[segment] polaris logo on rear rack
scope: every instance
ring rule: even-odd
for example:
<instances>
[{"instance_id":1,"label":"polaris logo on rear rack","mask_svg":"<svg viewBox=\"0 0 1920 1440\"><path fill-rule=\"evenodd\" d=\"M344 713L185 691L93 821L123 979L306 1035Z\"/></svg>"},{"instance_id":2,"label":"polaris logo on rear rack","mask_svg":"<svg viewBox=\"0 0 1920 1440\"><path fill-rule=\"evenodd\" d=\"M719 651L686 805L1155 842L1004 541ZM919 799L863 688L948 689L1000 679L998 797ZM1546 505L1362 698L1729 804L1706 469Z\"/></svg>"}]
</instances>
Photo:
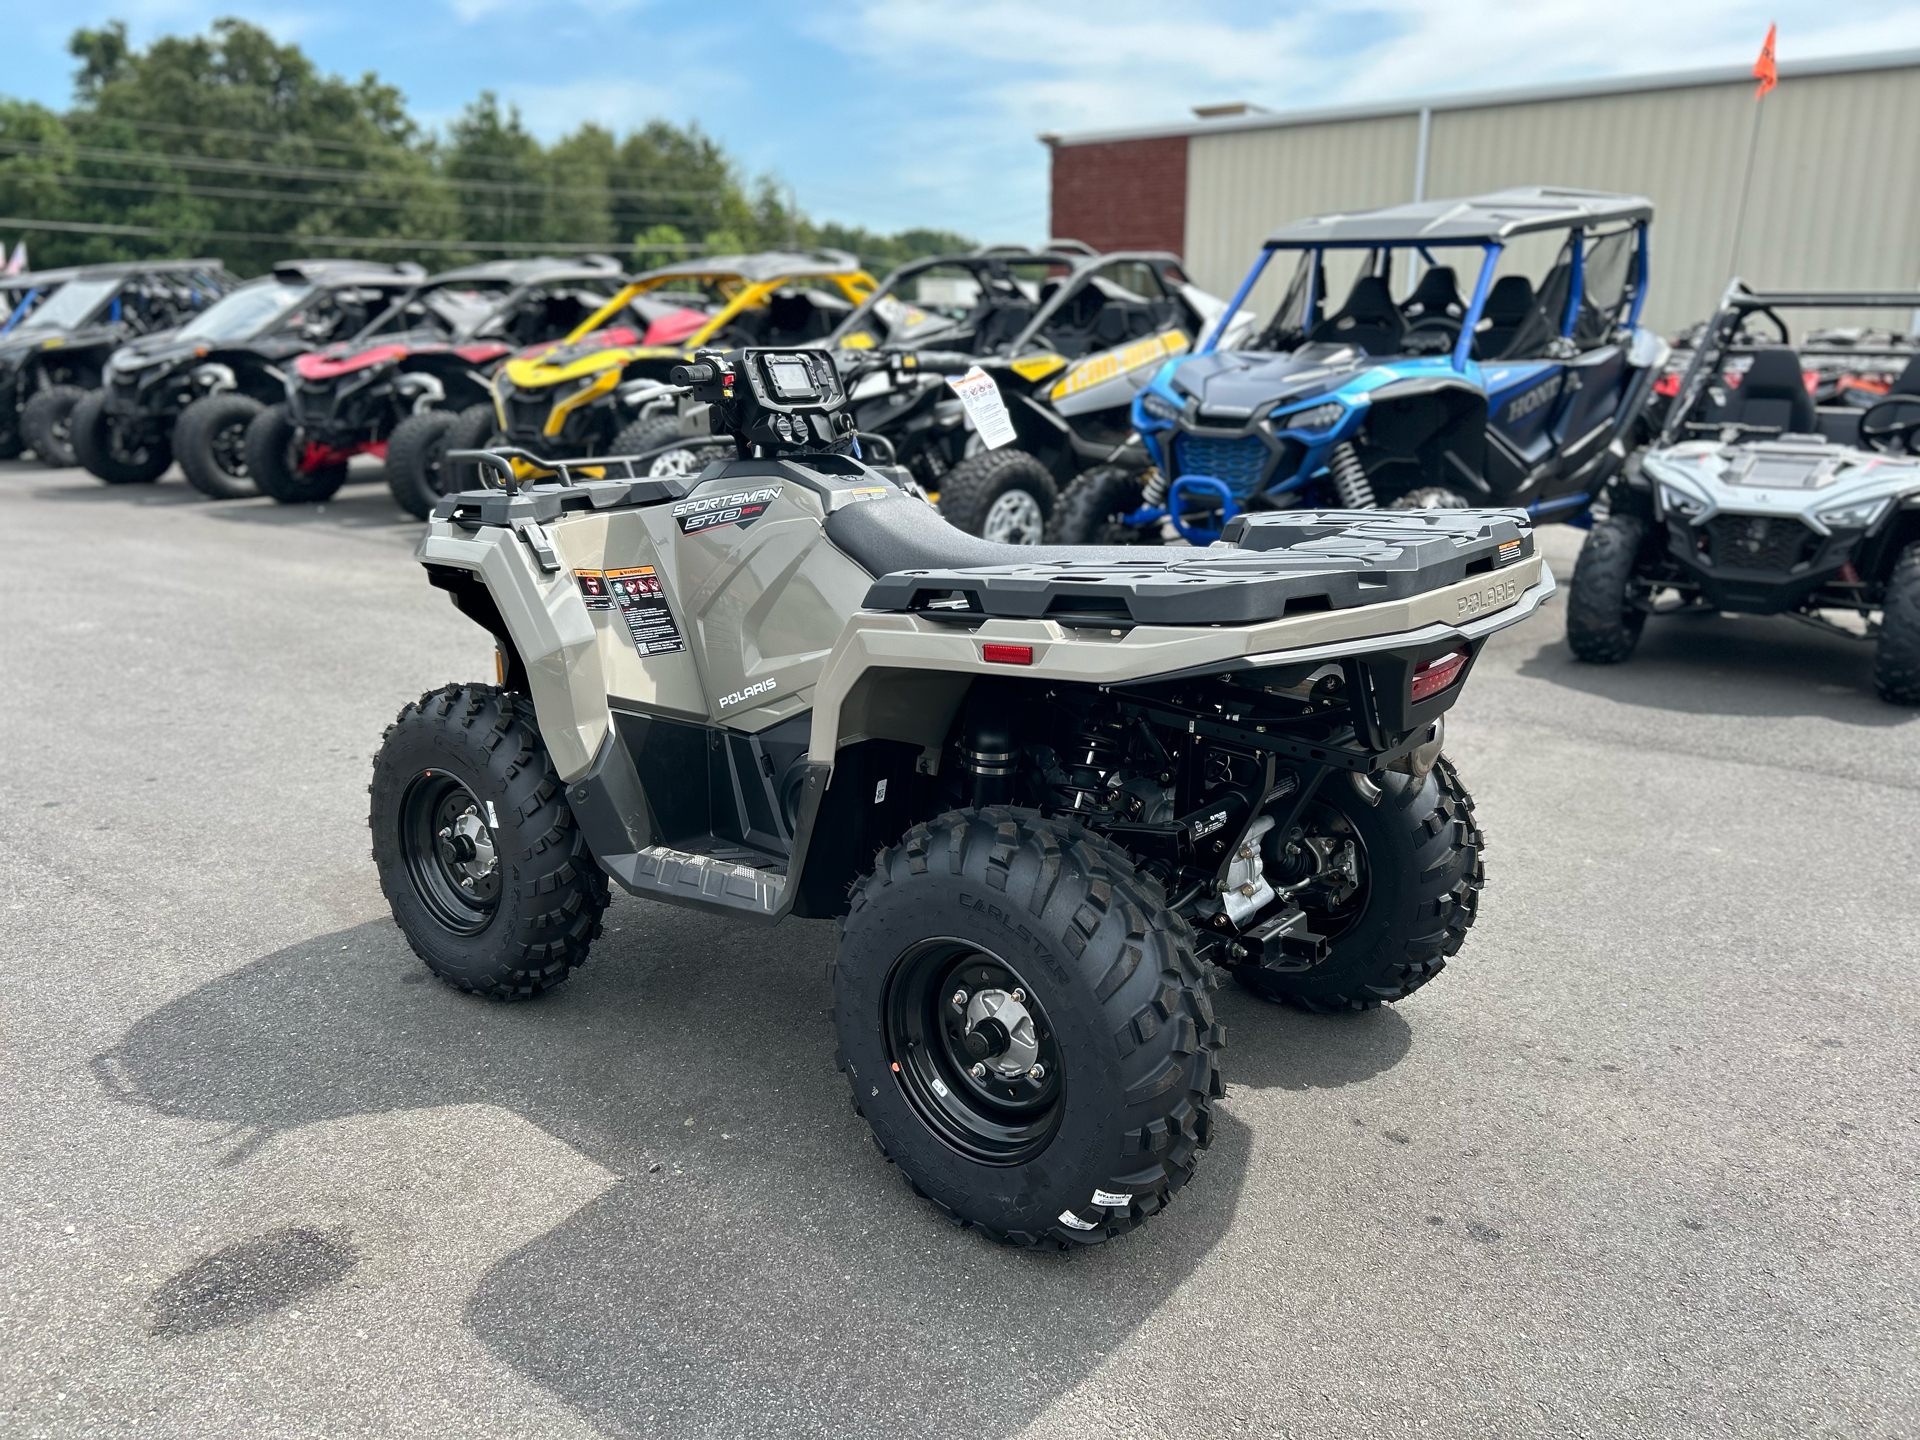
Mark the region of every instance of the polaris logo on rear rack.
<instances>
[{"instance_id":1,"label":"polaris logo on rear rack","mask_svg":"<svg viewBox=\"0 0 1920 1440\"><path fill-rule=\"evenodd\" d=\"M781 492L777 485L749 491L709 497L682 502L674 506L671 513L678 521L683 534L690 534L732 524L747 526L760 517Z\"/></svg>"}]
</instances>

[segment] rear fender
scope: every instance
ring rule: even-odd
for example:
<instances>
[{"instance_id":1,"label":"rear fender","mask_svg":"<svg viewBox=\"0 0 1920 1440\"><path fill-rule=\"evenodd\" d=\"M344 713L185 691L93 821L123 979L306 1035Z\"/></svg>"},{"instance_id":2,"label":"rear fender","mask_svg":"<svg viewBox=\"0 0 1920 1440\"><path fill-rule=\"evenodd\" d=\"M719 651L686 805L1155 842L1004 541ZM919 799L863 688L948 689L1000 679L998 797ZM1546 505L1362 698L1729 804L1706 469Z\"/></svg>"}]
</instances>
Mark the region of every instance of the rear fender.
<instances>
[{"instance_id":1,"label":"rear fender","mask_svg":"<svg viewBox=\"0 0 1920 1440\"><path fill-rule=\"evenodd\" d=\"M1487 398L1478 388L1446 376L1420 377L1393 382L1369 392L1367 412L1359 436L1359 445L1371 471L1377 463L1410 462L1422 464L1424 481L1466 491L1469 497L1492 498L1486 479Z\"/></svg>"}]
</instances>

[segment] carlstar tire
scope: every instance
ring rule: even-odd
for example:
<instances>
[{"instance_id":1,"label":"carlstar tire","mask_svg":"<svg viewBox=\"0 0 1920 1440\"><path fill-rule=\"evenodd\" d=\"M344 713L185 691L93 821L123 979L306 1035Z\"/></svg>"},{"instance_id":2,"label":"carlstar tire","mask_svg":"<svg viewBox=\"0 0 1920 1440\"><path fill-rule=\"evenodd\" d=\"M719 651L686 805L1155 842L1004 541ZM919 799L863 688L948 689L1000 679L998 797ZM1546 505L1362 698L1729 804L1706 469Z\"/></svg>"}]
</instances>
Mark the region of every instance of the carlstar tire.
<instances>
[{"instance_id":1,"label":"carlstar tire","mask_svg":"<svg viewBox=\"0 0 1920 1440\"><path fill-rule=\"evenodd\" d=\"M388 486L398 506L418 519L427 519L445 491L443 460L448 435L460 418L452 412L431 410L407 416L395 428L389 438L385 464Z\"/></svg>"},{"instance_id":2,"label":"carlstar tire","mask_svg":"<svg viewBox=\"0 0 1920 1440\"><path fill-rule=\"evenodd\" d=\"M882 1151L924 1195L954 1219L1013 1245L1098 1243L1138 1226L1186 1183L1211 1135L1213 1099L1223 1093L1216 1061L1225 1035L1213 1019L1207 972L1195 957L1185 923L1165 909L1161 888L1137 876L1124 852L1082 828L1015 808L956 810L912 829L855 885L832 972L840 1066Z\"/></svg>"},{"instance_id":3,"label":"carlstar tire","mask_svg":"<svg viewBox=\"0 0 1920 1440\"><path fill-rule=\"evenodd\" d=\"M697 475L715 461L736 459L737 447L730 439L707 436L686 436L684 445L674 446L670 443L682 436L678 416L662 415L630 422L615 435L608 453L615 456L645 455L661 447L667 447L644 467L651 477L689 477Z\"/></svg>"},{"instance_id":4,"label":"carlstar tire","mask_svg":"<svg viewBox=\"0 0 1920 1440\"><path fill-rule=\"evenodd\" d=\"M1079 475L1061 495L1045 530L1047 544L1108 546L1158 543L1158 526L1151 532L1121 524L1123 517L1139 509L1143 502L1142 476L1121 467L1109 465L1095 467Z\"/></svg>"},{"instance_id":5,"label":"carlstar tire","mask_svg":"<svg viewBox=\"0 0 1920 1440\"><path fill-rule=\"evenodd\" d=\"M245 445L246 468L262 493L285 505L326 501L345 483L349 469L344 461L303 471L299 467L302 444L285 402L266 407L248 426Z\"/></svg>"},{"instance_id":6,"label":"carlstar tire","mask_svg":"<svg viewBox=\"0 0 1920 1440\"><path fill-rule=\"evenodd\" d=\"M1883 604L1882 630L1875 652L1874 682L1877 693L1888 703L1907 706L1920 705L1920 544L1908 545L1895 564L1888 581Z\"/></svg>"},{"instance_id":7,"label":"carlstar tire","mask_svg":"<svg viewBox=\"0 0 1920 1440\"><path fill-rule=\"evenodd\" d=\"M513 692L486 685L449 685L404 708L384 736L369 789L372 851L383 891L410 946L434 973L453 986L495 999L525 999L555 986L586 959L608 901L608 885L576 826L533 718L532 706Z\"/></svg>"},{"instance_id":8,"label":"carlstar tire","mask_svg":"<svg viewBox=\"0 0 1920 1440\"><path fill-rule=\"evenodd\" d=\"M1635 516L1616 514L1595 523L1583 544L1570 582L1567 618L1567 641L1575 658L1591 664L1619 663L1630 657L1644 628L1646 612L1631 603L1629 590L1647 534L1646 525Z\"/></svg>"},{"instance_id":9,"label":"carlstar tire","mask_svg":"<svg viewBox=\"0 0 1920 1440\"><path fill-rule=\"evenodd\" d=\"M1326 958L1293 971L1246 965L1233 967L1236 980L1261 997L1316 1012L1361 1011L1402 999L1432 980L1459 949L1476 918L1484 878L1483 839L1475 820L1473 802L1450 762L1442 756L1421 780L1389 770L1371 779L1340 774L1329 777L1310 803L1296 836L1269 833L1267 875L1276 884L1290 882L1285 846L1319 839L1340 854L1351 845L1356 883L1348 894L1314 885L1296 895L1308 915L1309 929L1332 940Z\"/></svg>"},{"instance_id":10,"label":"carlstar tire","mask_svg":"<svg viewBox=\"0 0 1920 1440\"><path fill-rule=\"evenodd\" d=\"M1037 458L1019 449L1008 447L981 452L963 459L941 477L939 509L950 522L962 530L997 543L1036 545L1042 543L1047 522L1059 501L1059 491L1051 473Z\"/></svg>"},{"instance_id":11,"label":"carlstar tire","mask_svg":"<svg viewBox=\"0 0 1920 1440\"><path fill-rule=\"evenodd\" d=\"M103 389L87 392L70 414L69 434L75 457L81 466L109 485L150 484L161 477L173 462L172 448L164 436L125 425L106 409L107 392Z\"/></svg>"},{"instance_id":12,"label":"carlstar tire","mask_svg":"<svg viewBox=\"0 0 1920 1440\"><path fill-rule=\"evenodd\" d=\"M242 394L222 393L196 399L184 409L174 427L173 450L189 483L211 499L243 499L260 493L246 463L246 437L252 421L266 408L260 401Z\"/></svg>"},{"instance_id":13,"label":"carlstar tire","mask_svg":"<svg viewBox=\"0 0 1920 1440\"><path fill-rule=\"evenodd\" d=\"M24 405L20 414L20 433L25 445L46 465L57 468L67 468L78 464L71 440L70 431L72 413L88 392L79 386L56 385L37 391Z\"/></svg>"}]
</instances>

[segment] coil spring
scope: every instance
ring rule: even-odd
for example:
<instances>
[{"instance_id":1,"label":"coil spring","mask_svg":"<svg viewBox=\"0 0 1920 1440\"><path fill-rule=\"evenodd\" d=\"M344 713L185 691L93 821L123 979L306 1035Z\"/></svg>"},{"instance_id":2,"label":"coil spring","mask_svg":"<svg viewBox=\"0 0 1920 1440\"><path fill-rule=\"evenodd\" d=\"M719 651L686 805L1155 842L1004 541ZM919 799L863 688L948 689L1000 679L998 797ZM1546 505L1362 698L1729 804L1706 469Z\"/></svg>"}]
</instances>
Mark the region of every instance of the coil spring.
<instances>
[{"instance_id":1,"label":"coil spring","mask_svg":"<svg viewBox=\"0 0 1920 1440\"><path fill-rule=\"evenodd\" d=\"M1097 802L1108 788L1107 776L1120 767L1124 757L1124 749L1119 738L1104 728L1089 728L1076 733L1064 748L1063 757L1067 780L1060 788L1072 797L1070 809L1088 811L1101 808Z\"/></svg>"},{"instance_id":2,"label":"coil spring","mask_svg":"<svg viewBox=\"0 0 1920 1440\"><path fill-rule=\"evenodd\" d=\"M1376 499L1364 468L1351 442L1344 441L1335 447L1328 464L1341 505L1347 509L1371 509L1376 507Z\"/></svg>"},{"instance_id":3,"label":"coil spring","mask_svg":"<svg viewBox=\"0 0 1920 1440\"><path fill-rule=\"evenodd\" d=\"M1171 483L1157 466L1147 468L1142 477L1143 485L1142 498L1144 506L1157 507L1165 504Z\"/></svg>"}]
</instances>

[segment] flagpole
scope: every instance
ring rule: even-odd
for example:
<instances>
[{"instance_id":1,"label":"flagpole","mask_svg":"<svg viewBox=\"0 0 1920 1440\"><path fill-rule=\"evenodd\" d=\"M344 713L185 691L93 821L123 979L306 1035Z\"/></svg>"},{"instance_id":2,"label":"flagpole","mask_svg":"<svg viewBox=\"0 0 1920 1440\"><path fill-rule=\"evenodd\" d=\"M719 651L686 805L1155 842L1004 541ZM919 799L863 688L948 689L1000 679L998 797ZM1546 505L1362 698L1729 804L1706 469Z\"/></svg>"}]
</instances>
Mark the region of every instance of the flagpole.
<instances>
[{"instance_id":1,"label":"flagpole","mask_svg":"<svg viewBox=\"0 0 1920 1440\"><path fill-rule=\"evenodd\" d=\"M1754 103L1754 121L1750 131L1749 153L1747 159L1728 267L1729 281L1737 277L1738 270L1737 261L1743 233L1757 152L1757 144L1765 100L1757 99Z\"/></svg>"}]
</instances>

